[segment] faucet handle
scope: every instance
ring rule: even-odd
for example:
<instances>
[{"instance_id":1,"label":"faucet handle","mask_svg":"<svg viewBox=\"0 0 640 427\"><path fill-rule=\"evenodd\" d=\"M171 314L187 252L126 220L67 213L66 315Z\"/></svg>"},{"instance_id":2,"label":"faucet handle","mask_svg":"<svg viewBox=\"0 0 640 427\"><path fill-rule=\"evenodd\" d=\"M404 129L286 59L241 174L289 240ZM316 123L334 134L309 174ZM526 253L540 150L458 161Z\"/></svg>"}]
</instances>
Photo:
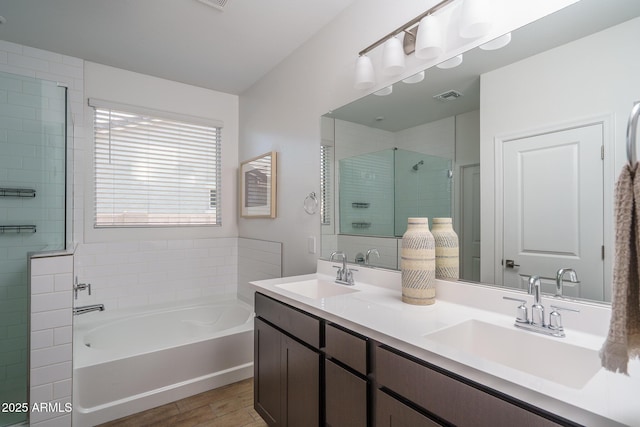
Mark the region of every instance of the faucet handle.
<instances>
[{"instance_id":1,"label":"faucet handle","mask_svg":"<svg viewBox=\"0 0 640 427\"><path fill-rule=\"evenodd\" d=\"M78 283L78 279L76 275L75 279L75 283L73 288L74 292L74 299L78 300L78 292L81 290L86 290L88 291L88 295L91 296L91 284L89 283Z\"/></svg>"},{"instance_id":2,"label":"faucet handle","mask_svg":"<svg viewBox=\"0 0 640 427\"><path fill-rule=\"evenodd\" d=\"M520 302L520 304L517 308L517 312L516 321L518 323L529 323L528 316L528 310L526 306L526 300L515 298L504 296L503 295L503 299L508 300L510 300Z\"/></svg>"},{"instance_id":3,"label":"faucet handle","mask_svg":"<svg viewBox=\"0 0 640 427\"><path fill-rule=\"evenodd\" d=\"M559 311L563 311L580 312L579 310L551 305L552 310L549 315L549 329L560 331L564 330L563 329L561 314L560 315Z\"/></svg>"}]
</instances>

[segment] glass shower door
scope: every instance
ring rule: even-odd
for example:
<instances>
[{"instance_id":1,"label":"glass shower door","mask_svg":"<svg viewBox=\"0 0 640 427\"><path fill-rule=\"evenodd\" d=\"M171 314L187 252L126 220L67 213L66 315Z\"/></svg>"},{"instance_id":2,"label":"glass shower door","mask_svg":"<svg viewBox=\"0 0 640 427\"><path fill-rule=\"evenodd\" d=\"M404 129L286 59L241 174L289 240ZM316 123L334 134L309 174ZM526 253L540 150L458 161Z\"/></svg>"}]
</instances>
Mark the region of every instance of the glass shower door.
<instances>
[{"instance_id":1,"label":"glass shower door","mask_svg":"<svg viewBox=\"0 0 640 427\"><path fill-rule=\"evenodd\" d=\"M32 252L65 249L67 171L66 166L67 114L66 89L52 82L0 72L0 402L15 405L6 407L7 411L0 411L0 426L9 425L26 421L28 413L20 410L19 404L28 403L29 339L29 306L30 292L28 288L27 253Z\"/></svg>"}]
</instances>

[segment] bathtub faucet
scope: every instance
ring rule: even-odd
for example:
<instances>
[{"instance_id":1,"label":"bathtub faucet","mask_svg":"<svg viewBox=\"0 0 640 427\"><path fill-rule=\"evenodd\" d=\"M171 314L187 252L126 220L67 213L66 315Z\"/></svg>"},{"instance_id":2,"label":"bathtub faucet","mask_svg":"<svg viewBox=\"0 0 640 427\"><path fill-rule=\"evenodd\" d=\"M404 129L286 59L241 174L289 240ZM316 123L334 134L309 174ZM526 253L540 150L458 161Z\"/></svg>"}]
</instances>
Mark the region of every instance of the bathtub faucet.
<instances>
[{"instance_id":1,"label":"bathtub faucet","mask_svg":"<svg viewBox=\"0 0 640 427\"><path fill-rule=\"evenodd\" d=\"M93 305L88 305L84 306L76 307L73 308L73 313L74 315L78 315L87 313L95 311L104 311L105 309L104 304L91 304Z\"/></svg>"}]
</instances>

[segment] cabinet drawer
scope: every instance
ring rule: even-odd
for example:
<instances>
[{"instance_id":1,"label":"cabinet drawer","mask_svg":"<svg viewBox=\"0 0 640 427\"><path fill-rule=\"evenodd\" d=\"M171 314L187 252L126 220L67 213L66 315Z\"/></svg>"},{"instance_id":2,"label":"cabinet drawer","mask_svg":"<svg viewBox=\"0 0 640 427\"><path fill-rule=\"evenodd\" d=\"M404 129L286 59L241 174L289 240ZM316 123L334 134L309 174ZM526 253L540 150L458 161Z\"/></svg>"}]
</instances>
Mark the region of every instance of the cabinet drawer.
<instances>
[{"instance_id":1,"label":"cabinet drawer","mask_svg":"<svg viewBox=\"0 0 640 427\"><path fill-rule=\"evenodd\" d=\"M368 382L334 363L326 359L325 370L325 394L326 416L326 425L330 427L367 427L367 394Z\"/></svg>"},{"instance_id":2,"label":"cabinet drawer","mask_svg":"<svg viewBox=\"0 0 640 427\"><path fill-rule=\"evenodd\" d=\"M440 427L441 425L430 419L419 412L392 397L380 390L376 390L376 400L375 427Z\"/></svg>"},{"instance_id":3,"label":"cabinet drawer","mask_svg":"<svg viewBox=\"0 0 640 427\"><path fill-rule=\"evenodd\" d=\"M357 336L345 330L334 325L327 324L325 330L325 353L330 357L340 361L363 375L367 375L367 339Z\"/></svg>"},{"instance_id":4,"label":"cabinet drawer","mask_svg":"<svg viewBox=\"0 0 640 427\"><path fill-rule=\"evenodd\" d=\"M285 304L265 296L259 293L255 293L255 314L297 338L316 348L320 348L320 339L321 321L317 318Z\"/></svg>"},{"instance_id":5,"label":"cabinet drawer","mask_svg":"<svg viewBox=\"0 0 640 427\"><path fill-rule=\"evenodd\" d=\"M500 426L510 427L514 425L536 427L560 425L550 420L455 379L382 347L376 347L376 367L377 379L380 385L389 389L445 420L458 426L489 426L493 427Z\"/></svg>"}]
</instances>

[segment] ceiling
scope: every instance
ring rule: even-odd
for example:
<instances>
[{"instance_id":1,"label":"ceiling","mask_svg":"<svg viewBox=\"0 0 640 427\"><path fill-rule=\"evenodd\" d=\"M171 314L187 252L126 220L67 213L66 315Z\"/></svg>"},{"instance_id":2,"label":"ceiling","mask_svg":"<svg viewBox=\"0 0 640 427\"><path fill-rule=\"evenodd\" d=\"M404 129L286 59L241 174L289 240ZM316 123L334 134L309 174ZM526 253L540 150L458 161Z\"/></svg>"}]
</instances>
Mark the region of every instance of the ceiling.
<instances>
[{"instance_id":1,"label":"ceiling","mask_svg":"<svg viewBox=\"0 0 640 427\"><path fill-rule=\"evenodd\" d=\"M0 13L7 21L0 25L0 39L141 73L233 94L240 94L255 83L335 17L355 0L228 0L223 11L193 0L0 0Z\"/></svg>"}]
</instances>

